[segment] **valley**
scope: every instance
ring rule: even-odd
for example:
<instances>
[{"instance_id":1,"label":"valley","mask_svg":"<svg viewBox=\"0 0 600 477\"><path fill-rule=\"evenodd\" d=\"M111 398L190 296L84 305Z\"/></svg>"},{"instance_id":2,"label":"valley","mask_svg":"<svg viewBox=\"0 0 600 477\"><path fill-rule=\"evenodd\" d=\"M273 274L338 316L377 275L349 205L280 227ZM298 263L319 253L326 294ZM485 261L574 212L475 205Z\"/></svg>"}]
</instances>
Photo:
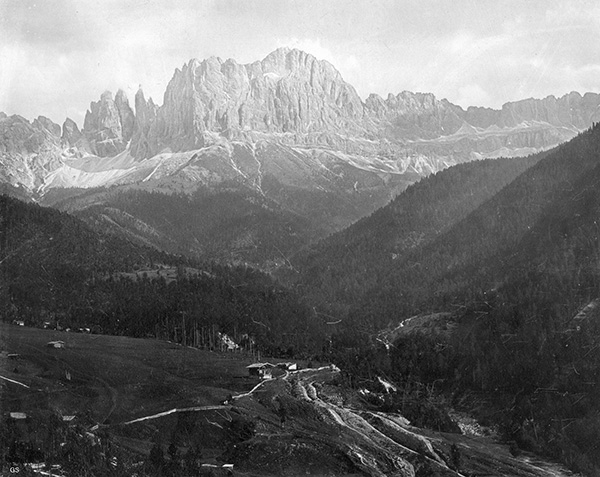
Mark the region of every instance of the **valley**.
<instances>
[{"instance_id":1,"label":"valley","mask_svg":"<svg viewBox=\"0 0 600 477\"><path fill-rule=\"evenodd\" d=\"M174 72L158 105L139 88L132 105L123 90L103 92L89 107L81 127L67 117L62 126L43 116L33 120L0 112L0 458L3 472L59 471L64 477L217 475L266 476L540 476L600 475L600 149L600 94L589 92L507 102L497 109L458 105L429 93L370 94L364 100L333 64L295 48L279 48L258 60L244 64L215 57L189 59ZM300 369L282 369L275 365L294 361Z\"/></svg>"}]
</instances>

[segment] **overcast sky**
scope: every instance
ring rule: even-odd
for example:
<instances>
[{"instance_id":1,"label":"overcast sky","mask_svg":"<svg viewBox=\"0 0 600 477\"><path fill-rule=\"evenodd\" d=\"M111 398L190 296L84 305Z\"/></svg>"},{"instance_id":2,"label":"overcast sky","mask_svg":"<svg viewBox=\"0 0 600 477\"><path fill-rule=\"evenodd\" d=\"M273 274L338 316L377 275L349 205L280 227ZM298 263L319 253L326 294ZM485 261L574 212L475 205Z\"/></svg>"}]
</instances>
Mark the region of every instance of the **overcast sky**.
<instances>
[{"instance_id":1,"label":"overcast sky","mask_svg":"<svg viewBox=\"0 0 600 477\"><path fill-rule=\"evenodd\" d=\"M560 96L572 90L600 92L600 2L594 0L181 0L0 0L0 111L32 119L42 114L61 124L68 115L81 126L86 109L106 90L125 89L131 102L139 84L157 103L162 104L164 90L175 69L193 58L221 57L247 63L264 58L270 51L282 46L296 47L331 62L365 99L371 91L384 96L405 90L427 92L465 107L474 105L498 108L505 102L531 97Z\"/></svg>"}]
</instances>

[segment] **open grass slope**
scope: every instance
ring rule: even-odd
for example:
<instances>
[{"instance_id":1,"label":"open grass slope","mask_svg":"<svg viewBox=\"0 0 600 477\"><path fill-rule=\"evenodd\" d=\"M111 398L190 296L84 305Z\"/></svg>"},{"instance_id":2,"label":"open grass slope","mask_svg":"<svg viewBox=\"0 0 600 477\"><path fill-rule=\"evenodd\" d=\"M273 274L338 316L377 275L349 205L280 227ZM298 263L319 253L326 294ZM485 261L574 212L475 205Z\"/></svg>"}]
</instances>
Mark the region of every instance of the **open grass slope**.
<instances>
[{"instance_id":1,"label":"open grass slope","mask_svg":"<svg viewBox=\"0 0 600 477\"><path fill-rule=\"evenodd\" d=\"M188 348L164 341L43 330L0 323L0 350L20 355L16 358L0 357L1 375L24 384L29 388L3 380L0 384L2 390L1 401L3 411L17 411L26 412L44 407L69 415L89 412L93 421L101 423L116 423L171 409L220 404L229 393L249 390L253 384L246 378L247 372L245 368L253 359L245 355L220 353ZM65 342L65 349L48 348L47 342L60 339Z\"/></svg>"}]
</instances>

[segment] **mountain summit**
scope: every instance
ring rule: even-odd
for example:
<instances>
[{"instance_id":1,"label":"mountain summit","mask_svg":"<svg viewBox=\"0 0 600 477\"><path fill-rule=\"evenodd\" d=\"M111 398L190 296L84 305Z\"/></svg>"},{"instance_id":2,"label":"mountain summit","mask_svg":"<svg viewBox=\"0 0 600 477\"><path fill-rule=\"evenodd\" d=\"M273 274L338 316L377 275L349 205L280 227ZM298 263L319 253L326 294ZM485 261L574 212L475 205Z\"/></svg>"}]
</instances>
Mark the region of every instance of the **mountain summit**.
<instances>
[{"instance_id":1,"label":"mountain summit","mask_svg":"<svg viewBox=\"0 0 600 477\"><path fill-rule=\"evenodd\" d=\"M216 132L228 139L249 139L252 133L290 133L303 134L320 133L344 129L357 130L364 116L363 105L354 88L343 80L339 72L328 62L318 60L311 55L295 49L278 49L259 62L241 65L230 59L224 61L214 57L201 61L194 59L176 71L168 85L164 98L164 104L159 112L156 129L150 132L159 138L160 143L174 146L178 149L201 147L206 144L205 132Z\"/></svg>"}]
</instances>

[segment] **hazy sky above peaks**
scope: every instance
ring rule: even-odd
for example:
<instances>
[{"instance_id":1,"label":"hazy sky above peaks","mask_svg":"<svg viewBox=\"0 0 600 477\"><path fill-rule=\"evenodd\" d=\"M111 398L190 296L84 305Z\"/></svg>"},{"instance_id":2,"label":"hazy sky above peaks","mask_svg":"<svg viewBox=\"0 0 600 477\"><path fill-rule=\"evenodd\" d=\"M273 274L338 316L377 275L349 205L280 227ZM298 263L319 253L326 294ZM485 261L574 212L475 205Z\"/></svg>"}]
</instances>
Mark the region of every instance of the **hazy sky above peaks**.
<instances>
[{"instance_id":1,"label":"hazy sky above peaks","mask_svg":"<svg viewBox=\"0 0 600 477\"><path fill-rule=\"evenodd\" d=\"M139 86L160 105L167 84L175 70L191 59L216 56L246 64L260 59L280 46L296 47L332 63L363 99L372 92L384 96L402 91L429 92L465 107L472 105L498 108L505 102L532 97L559 96L574 90L600 92L600 2L594 0L181 0L0 0L0 111L32 119L42 114L61 124L68 115L81 126L90 101L97 101L103 91L125 89L131 102Z\"/></svg>"}]
</instances>

